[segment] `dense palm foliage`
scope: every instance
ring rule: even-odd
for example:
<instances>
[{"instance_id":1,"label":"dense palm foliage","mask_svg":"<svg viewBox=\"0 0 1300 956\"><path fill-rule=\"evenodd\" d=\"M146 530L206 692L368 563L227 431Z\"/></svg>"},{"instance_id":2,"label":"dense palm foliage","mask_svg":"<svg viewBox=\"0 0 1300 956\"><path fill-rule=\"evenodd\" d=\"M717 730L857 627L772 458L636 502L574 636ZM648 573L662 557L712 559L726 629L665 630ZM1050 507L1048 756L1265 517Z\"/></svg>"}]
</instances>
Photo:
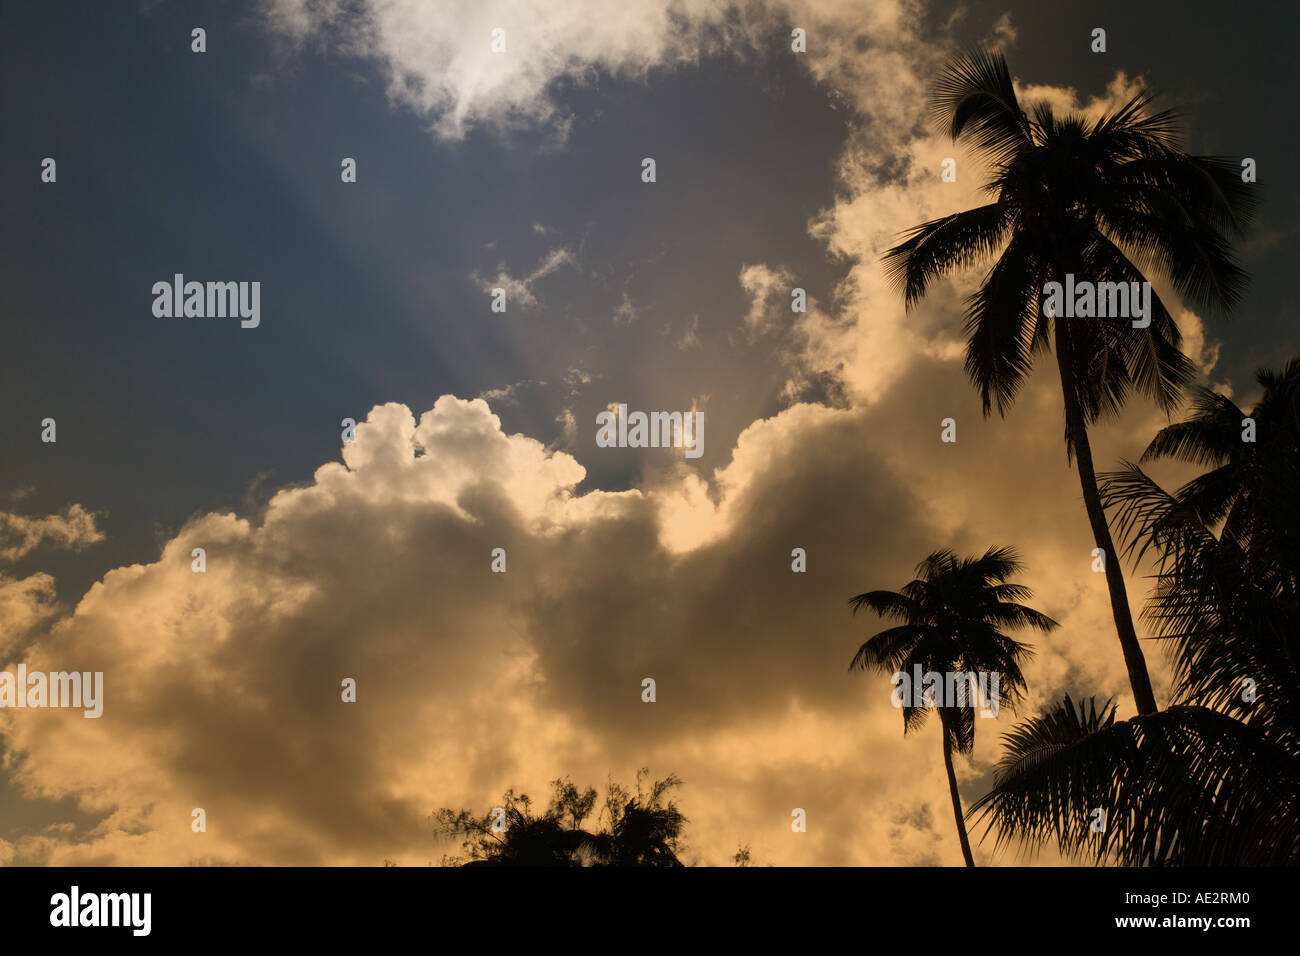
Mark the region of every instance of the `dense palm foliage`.
<instances>
[{"instance_id":1,"label":"dense palm foliage","mask_svg":"<svg viewBox=\"0 0 1300 956\"><path fill-rule=\"evenodd\" d=\"M1068 697L1045 715L1025 722L1009 735L992 791L972 807L1002 840L1038 844L1053 840L1063 852L1128 864L1255 865L1300 863L1300 684L1297 588L1300 574L1300 364L1298 357L1279 373L1264 370L1257 375L1264 395L1248 415L1226 397L1203 388L1194 389L1190 418L1159 431L1142 459L1171 457L1209 469L1170 493L1133 463L1103 478L1103 496L1131 553L1155 560L1156 583L1146 615L1172 652L1178 707L1115 722L1113 707L1078 709ZM1098 808L1106 813L1106 829L1095 833L1089 824Z\"/></svg>"},{"instance_id":2,"label":"dense palm foliage","mask_svg":"<svg viewBox=\"0 0 1300 956\"><path fill-rule=\"evenodd\" d=\"M1006 750L997 767L993 789L972 806L970 813L989 826L999 844L1015 841L1030 847L1054 842L1062 854L1127 865L1272 865L1300 863L1300 761L1246 725L1210 708L1179 706L1117 722L1113 705L1078 707L1068 696L1043 715L1026 720L1005 738Z\"/></svg>"},{"instance_id":3,"label":"dense palm foliage","mask_svg":"<svg viewBox=\"0 0 1300 956\"><path fill-rule=\"evenodd\" d=\"M1156 586L1146 615L1159 636L1172 644L1175 673L1182 700L1205 704L1250 722L1294 749L1300 719L1300 452L1300 356L1279 372L1261 370L1256 377L1264 393L1249 414L1223 395L1204 388L1194 390L1191 417L1158 433L1141 460L1168 458L1210 468L1172 493L1163 489L1136 464L1125 462L1123 470L1103 476L1104 498L1131 550L1139 557L1155 556Z\"/></svg>"},{"instance_id":4,"label":"dense palm foliage","mask_svg":"<svg viewBox=\"0 0 1300 956\"><path fill-rule=\"evenodd\" d=\"M849 668L874 669L891 674L980 672L999 675L998 702L1014 707L1026 690L1021 665L1032 653L1029 647L1005 634L1005 630L1032 627L1047 633L1058 625L1052 619L1020 603L1031 596L1029 589L1010 580L1021 569L1014 550L991 548L982 556L961 558L946 550L932 553L916 567L916 577L898 591L877 590L859 594L849 601L854 612L865 609L900 623L877 633L861 645ZM953 765L953 752L968 753L973 749L975 729L975 700L958 707L951 700L936 705L941 726L946 771L964 860L968 866L974 866ZM930 707L903 696L904 733L921 727Z\"/></svg>"},{"instance_id":5,"label":"dense palm foliage","mask_svg":"<svg viewBox=\"0 0 1300 956\"><path fill-rule=\"evenodd\" d=\"M642 786L645 770L638 774L636 794L616 783L609 784L601 816L603 828L592 832L581 827L596 807L597 793L593 787L581 792L568 778L553 781L553 796L545 811L534 816L531 797L510 791L505 794L501 806L480 817L467 810L441 809L434 814L437 835L460 837L470 865L547 867L612 866L653 867L680 867L681 835L687 821L668 794L682 782L674 775L652 783L647 792ZM450 858L443 862L460 863L462 859Z\"/></svg>"},{"instance_id":6,"label":"dense palm foliage","mask_svg":"<svg viewBox=\"0 0 1300 956\"><path fill-rule=\"evenodd\" d=\"M955 140L968 145L990 164L989 204L921 224L885 255L888 270L911 308L938 277L990 259L994 262L968 303L966 371L982 396L985 414L1008 411L1038 355L1054 350L1064 403L1067 456L1074 456L1095 541L1107 558L1105 570L1114 619L1139 714L1157 709L1096 482L1087 427L1118 408L1136 391L1172 411L1191 372L1176 322L1153 291L1149 326L1136 329L1128 319L1064 319L1043 314L1043 286L1070 273L1092 282L1132 282L1161 276L1196 306L1227 308L1238 300L1245 280L1229 249L1248 219L1253 197L1230 162L1185 154L1178 147L1170 111L1151 111L1148 97L1141 95L1094 121L1078 115L1059 116L1044 102L1023 110L1002 55L977 51L957 59L944 70L934 90L932 110Z\"/></svg>"}]
</instances>

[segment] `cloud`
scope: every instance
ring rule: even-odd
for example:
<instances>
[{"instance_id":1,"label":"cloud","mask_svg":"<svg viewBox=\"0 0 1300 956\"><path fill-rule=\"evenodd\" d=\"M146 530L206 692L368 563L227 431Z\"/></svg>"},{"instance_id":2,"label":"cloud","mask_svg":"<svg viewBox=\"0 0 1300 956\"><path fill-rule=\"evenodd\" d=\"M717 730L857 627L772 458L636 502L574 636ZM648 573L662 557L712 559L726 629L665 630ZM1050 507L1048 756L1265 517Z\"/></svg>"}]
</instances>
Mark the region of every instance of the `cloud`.
<instances>
[{"instance_id":1,"label":"cloud","mask_svg":"<svg viewBox=\"0 0 1300 956\"><path fill-rule=\"evenodd\" d=\"M682 333L672 343L674 348L680 351L686 351L692 349L699 348L701 344L698 334L699 326L699 313L692 313L684 323L685 327ZM666 323L662 331L665 336L671 335L672 325L671 321Z\"/></svg>"},{"instance_id":2,"label":"cloud","mask_svg":"<svg viewBox=\"0 0 1300 956\"><path fill-rule=\"evenodd\" d=\"M507 785L538 786L561 772L600 781L609 771L628 778L641 763L683 774L704 827L693 828L693 843L706 860L725 859L750 832L774 834L767 852L777 860L849 859L841 838L825 834L781 849L778 824L797 805L829 816L846 811L823 790L828 767L906 802L915 781L890 779L889 762L862 768L858 733L842 735L810 765L807 747L843 720L880 724L881 752L914 753L918 774L942 773L897 736L887 688L841 676L851 650L843 599L864 581L897 578L894 554L913 561L914 540L931 538L923 508L863 440L862 414L801 405L748 428L715 483L717 502L678 502L679 482L619 493L573 491L586 472L574 458L521 435L505 435L485 403L444 397L419 418L395 404L373 408L338 463L322 465L310 486L283 490L272 499L260 526L228 513L198 516L166 544L158 562L112 570L27 653L28 668L104 670L105 716L92 722L61 711L0 711L14 782L25 793L75 797L83 811L104 817L92 831L18 838L18 857L45 862L156 862L373 863L385 856L411 863L438 858L423 819L434 805L493 800ZM671 523L703 525L694 546L670 545ZM795 545L808 548L815 574L792 574L789 555ZM643 676L659 680L659 701L652 707L639 700ZM743 806L733 794L765 780L774 788ZM190 833L192 808L208 812L208 833ZM508 573L490 571L492 548L507 549ZM356 705L338 697L343 677L358 681ZM207 549L207 573L190 570L193 547ZM853 851L884 863L864 839ZM856 543L869 534L879 548L861 553Z\"/></svg>"},{"instance_id":3,"label":"cloud","mask_svg":"<svg viewBox=\"0 0 1300 956\"><path fill-rule=\"evenodd\" d=\"M503 129L536 127L562 136L573 119L556 97L553 84L561 77L580 83L593 80L597 73L644 78L653 67L693 62L706 39L699 25L721 22L726 10L707 0L658 0L626 6L614 17L602 0L509 0L481 0L441 3L316 0L267 0L262 6L263 21L272 32L295 42L322 41L347 54L374 59L386 71L390 101L428 119L436 136L459 140L474 126ZM492 52L492 30L505 30L505 52Z\"/></svg>"},{"instance_id":4,"label":"cloud","mask_svg":"<svg viewBox=\"0 0 1300 956\"><path fill-rule=\"evenodd\" d=\"M514 278L506 272L504 264L498 266L496 277L491 279L482 278L476 273L471 277L484 292L491 292L497 287L505 290L507 307L534 307L539 303L533 288L534 284L555 272L563 266L576 267L576 260L572 252L567 249L560 248L551 251L540 261L534 270L522 279Z\"/></svg>"},{"instance_id":5,"label":"cloud","mask_svg":"<svg viewBox=\"0 0 1300 956\"><path fill-rule=\"evenodd\" d=\"M565 449L572 449L576 444L578 437L578 433L576 417L571 409L566 408L554 419L562 425L561 434L552 445L547 447Z\"/></svg>"},{"instance_id":6,"label":"cloud","mask_svg":"<svg viewBox=\"0 0 1300 956\"><path fill-rule=\"evenodd\" d=\"M911 112L907 102L924 92L920 77L937 52L919 38L926 5L920 0L815 0L783 0L734 6L707 0L646 0L624 7L613 17L602 0L463 0L435 4L408 0L261 0L261 18L269 33L299 47L314 44L344 55L371 59L386 73L390 103L426 119L435 137L457 141L475 127L506 131L529 128L563 141L574 119L558 92L566 86L594 83L603 76L647 81L656 71L694 65L707 55L748 56L753 50L789 49L788 23L808 30L807 64L814 76L831 84L861 115L884 121L899 121ZM505 30L506 52L492 53L492 30ZM899 90L906 96L874 96L871 90Z\"/></svg>"},{"instance_id":7,"label":"cloud","mask_svg":"<svg viewBox=\"0 0 1300 956\"><path fill-rule=\"evenodd\" d=\"M478 397L489 402L497 401L505 404L518 405L517 393L521 390L530 387L547 385L545 381L529 379L513 383L507 386L486 390L480 393Z\"/></svg>"},{"instance_id":8,"label":"cloud","mask_svg":"<svg viewBox=\"0 0 1300 956\"><path fill-rule=\"evenodd\" d=\"M96 527L95 516L79 504L74 503L65 508L63 512L42 517L30 517L8 512L0 512L0 561L13 562L25 557L43 543L74 550L79 550L104 540L104 536Z\"/></svg>"},{"instance_id":9,"label":"cloud","mask_svg":"<svg viewBox=\"0 0 1300 956\"><path fill-rule=\"evenodd\" d=\"M640 311L634 304L628 292L624 290L620 304L614 309L613 322L614 326L626 326L635 322Z\"/></svg>"},{"instance_id":10,"label":"cloud","mask_svg":"<svg viewBox=\"0 0 1300 956\"><path fill-rule=\"evenodd\" d=\"M587 371L579 366L572 366L564 373L563 380L568 390L569 397L577 396L581 389L593 381L592 375Z\"/></svg>"},{"instance_id":11,"label":"cloud","mask_svg":"<svg viewBox=\"0 0 1300 956\"><path fill-rule=\"evenodd\" d=\"M6 659L27 640L37 634L56 617L58 609L54 578L44 572L16 579L0 573L0 658Z\"/></svg>"},{"instance_id":12,"label":"cloud","mask_svg":"<svg viewBox=\"0 0 1300 956\"><path fill-rule=\"evenodd\" d=\"M755 265L742 265L739 275L739 283L751 302L744 318L744 327L751 338L775 327L781 313L781 307L789 297L793 287L793 276L783 268L774 269L765 264L760 263Z\"/></svg>"},{"instance_id":13,"label":"cloud","mask_svg":"<svg viewBox=\"0 0 1300 956\"><path fill-rule=\"evenodd\" d=\"M1004 50L1014 45L1018 37L1018 32L1013 22L1011 14L1008 10L1002 14L993 26L990 37L989 45L995 48Z\"/></svg>"},{"instance_id":14,"label":"cloud","mask_svg":"<svg viewBox=\"0 0 1300 956\"><path fill-rule=\"evenodd\" d=\"M0 711L13 783L25 794L72 798L102 821L87 832L64 830L12 840L17 860L53 863L426 863L452 848L430 841L426 816L435 805L489 805L508 785L540 790L555 776L630 778L639 765L684 776L692 851L703 862L724 862L742 841L772 863L951 863L959 859L953 833L896 822L945 792L941 751L931 734L903 737L886 678L844 671L856 645L878 625L847 615L846 597L868 587L899 587L926 550L947 545L969 551L1004 542L1021 546L1041 608L1067 625L1040 649L1029 678L1037 695L1075 682L1104 693L1124 686L1122 663L1109 632L1104 584L1087 571L1088 530L1053 428L1032 419L1024 429L981 422L970 392L948 364L928 359L876 408L795 405L744 429L726 465L708 478L667 473L627 492L575 491L586 475L581 462L523 435L507 435L484 401L442 397L418 419L401 404L374 407L337 463L322 465L309 485L278 492L259 526L229 513L200 515L167 542L157 562L112 570L27 652L28 669L104 670L105 716L92 722L64 711ZM989 770L1007 715L982 723L976 763L958 769L969 787ZM959 419L957 446L937 441L940 409ZM794 806L816 823L801 841L788 828ZM1015 455L1027 465L1011 477L986 465ZM194 806L208 812L208 833L189 831ZM644 676L658 681L657 703L640 702ZM207 549L207 573L191 571L191 548ZM357 703L339 700L342 678L357 680ZM505 547L509 571L493 574L490 553ZM791 550L807 551L808 573L791 572Z\"/></svg>"}]
</instances>

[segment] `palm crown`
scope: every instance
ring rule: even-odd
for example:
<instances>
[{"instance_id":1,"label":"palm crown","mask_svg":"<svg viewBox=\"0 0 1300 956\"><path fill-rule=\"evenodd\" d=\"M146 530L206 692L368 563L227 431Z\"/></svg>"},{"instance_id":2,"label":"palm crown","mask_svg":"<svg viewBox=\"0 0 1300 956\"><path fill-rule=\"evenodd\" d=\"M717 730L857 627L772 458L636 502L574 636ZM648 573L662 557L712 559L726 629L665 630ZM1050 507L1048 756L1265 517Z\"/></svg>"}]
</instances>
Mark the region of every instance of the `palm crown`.
<instances>
[{"instance_id":1,"label":"palm crown","mask_svg":"<svg viewBox=\"0 0 1300 956\"><path fill-rule=\"evenodd\" d=\"M1241 297L1246 275L1235 263L1229 243L1247 223L1255 199L1230 162L1185 154L1176 147L1173 111L1149 112L1150 98L1142 93L1093 123L1080 115L1056 116L1048 104L1035 104L1028 115L1020 106L1007 64L1001 54L977 51L955 60L941 75L932 99L934 113L954 139L965 142L993 166L985 188L994 198L989 204L927 222L911 230L885 257L889 274L900 287L910 308L937 277L999 254L967 309L967 371L981 392L985 408L1005 413L1023 382L1036 351L1047 349L1054 331L1039 307L1044 283L1072 271L1096 281L1146 281L1142 270L1159 273L1195 306L1230 308ZM1075 388L1087 422L1120 406L1133 388L1171 409L1192 369L1180 350L1181 333L1158 296L1153 296L1151 326L1139 330L1126 323L1056 323L1057 346L1066 345Z\"/></svg>"}]
</instances>

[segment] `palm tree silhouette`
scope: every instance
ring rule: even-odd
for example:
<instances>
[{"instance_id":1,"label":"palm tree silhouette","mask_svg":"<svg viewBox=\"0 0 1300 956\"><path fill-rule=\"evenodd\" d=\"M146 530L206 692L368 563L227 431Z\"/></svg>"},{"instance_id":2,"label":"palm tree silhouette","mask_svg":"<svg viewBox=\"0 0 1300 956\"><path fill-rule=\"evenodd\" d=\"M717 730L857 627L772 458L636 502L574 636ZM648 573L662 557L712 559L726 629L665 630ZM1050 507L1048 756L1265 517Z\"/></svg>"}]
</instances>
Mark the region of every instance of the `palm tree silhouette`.
<instances>
[{"instance_id":1,"label":"palm tree silhouette","mask_svg":"<svg viewBox=\"0 0 1300 956\"><path fill-rule=\"evenodd\" d=\"M970 808L1003 841L1039 844L1054 840L1061 852L1131 865L1293 865L1300 861L1300 660L1295 625L1300 616L1300 357L1280 372L1259 371L1263 396L1248 415L1224 396L1196 387L1189 419L1160 430L1142 460L1172 457L1210 467L1173 493L1162 488L1133 463L1102 477L1102 496L1131 555L1156 557L1156 587L1145 614L1173 650L1176 704L1163 712L1115 721L1113 705L1078 707L1068 696L1041 717L1025 721L1010 734L990 792ZM1253 422L1257 441L1242 441Z\"/></svg>"},{"instance_id":2,"label":"palm tree silhouette","mask_svg":"<svg viewBox=\"0 0 1300 956\"><path fill-rule=\"evenodd\" d=\"M849 600L854 613L865 608L902 623L879 632L862 644L850 664L850 670L871 668L888 673L935 672L942 675L969 672L999 674L999 699L1015 708L1026 687L1020 664L1033 654L1030 647L1004 634L1004 629L1030 626L1049 633L1058 622L1018 602L1031 597L1029 588L1009 581L1022 568L1013 549L991 547L983 556L959 558L948 550L935 551L916 567L917 577L898 591L877 590L860 594ZM953 751L969 754L975 741L974 699L964 707L960 698L937 705L943 739L944 759L961 849L967 866L974 866L952 760ZM903 698L904 733L919 729L926 719L928 707Z\"/></svg>"},{"instance_id":3,"label":"palm tree silhouette","mask_svg":"<svg viewBox=\"0 0 1300 956\"><path fill-rule=\"evenodd\" d=\"M1063 855L1091 857L1098 864L1109 858L1124 866L1294 865L1300 862L1300 760L1247 724L1215 710L1197 706L1173 706L1164 711L1116 722L1114 703L1077 705L1067 696L1041 716L1024 721L1005 737L1007 748L996 769L992 790L973 804L968 814L996 834L995 846L1015 840L1030 847L1054 841Z\"/></svg>"},{"instance_id":4,"label":"palm tree silhouette","mask_svg":"<svg viewBox=\"0 0 1300 956\"><path fill-rule=\"evenodd\" d=\"M991 203L912 228L884 257L888 273L912 308L938 277L997 255L996 261L968 302L966 372L982 396L984 413L1006 414L1038 354L1054 349L1064 403L1067 459L1074 458L1096 546L1103 551L1110 603L1138 713L1154 713L1157 707L1096 482L1087 426L1118 410L1134 390L1154 400L1165 411L1173 410L1193 369L1180 349L1181 334L1163 303L1153 292L1149 327L1133 328L1128 320L1052 318L1039 307L1044 284L1074 272L1094 282L1145 281L1144 270L1167 276L1176 290L1197 306L1229 308L1239 300L1246 278L1231 254L1229 238L1241 234L1255 199L1228 161L1188 155L1177 148L1171 111L1149 112L1150 99L1143 93L1095 122L1074 114L1058 117L1045 102L1024 113L1003 55L978 50L955 59L940 75L932 97L932 111L956 141L969 144L993 166L986 189L994 198Z\"/></svg>"},{"instance_id":5,"label":"palm tree silhouette","mask_svg":"<svg viewBox=\"0 0 1300 956\"><path fill-rule=\"evenodd\" d=\"M1102 496L1132 554L1158 554L1155 592L1145 614L1163 639L1173 642L1175 675L1183 700L1200 702L1258 725L1277 740L1296 735L1300 726L1300 567L1300 355L1279 372L1262 368L1257 374L1263 396L1248 414L1227 397L1202 387L1194 388L1191 417L1159 431L1140 460L1173 458L1211 468L1173 492L1165 491L1134 462L1102 477ZM1252 693L1242 697L1242 678L1249 678Z\"/></svg>"}]
</instances>

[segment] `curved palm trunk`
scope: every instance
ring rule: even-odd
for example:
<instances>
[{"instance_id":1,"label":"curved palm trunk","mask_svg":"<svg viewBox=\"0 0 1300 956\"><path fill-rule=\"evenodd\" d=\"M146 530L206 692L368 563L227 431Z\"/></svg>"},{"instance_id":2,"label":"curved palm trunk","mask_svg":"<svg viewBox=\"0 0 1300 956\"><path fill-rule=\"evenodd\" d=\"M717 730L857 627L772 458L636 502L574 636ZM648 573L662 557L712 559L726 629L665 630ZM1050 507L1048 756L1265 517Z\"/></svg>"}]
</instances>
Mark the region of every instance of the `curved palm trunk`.
<instances>
[{"instance_id":1,"label":"curved palm trunk","mask_svg":"<svg viewBox=\"0 0 1300 956\"><path fill-rule=\"evenodd\" d=\"M1154 713L1158 710L1143 653L1134 627L1121 568L1113 543L1098 489L1085 420L1074 384L1072 355L1064 319L1054 318L1056 353L1064 401L1068 441L1072 443L1085 505L1096 545L1104 553L1104 566L1112 610L1138 714Z\"/></svg>"},{"instance_id":2,"label":"curved palm trunk","mask_svg":"<svg viewBox=\"0 0 1300 956\"><path fill-rule=\"evenodd\" d=\"M960 844L966 866L975 867L970 847L958 788L953 765L951 737L948 726L948 720L940 709L941 731L943 738L944 759Z\"/></svg>"}]
</instances>

